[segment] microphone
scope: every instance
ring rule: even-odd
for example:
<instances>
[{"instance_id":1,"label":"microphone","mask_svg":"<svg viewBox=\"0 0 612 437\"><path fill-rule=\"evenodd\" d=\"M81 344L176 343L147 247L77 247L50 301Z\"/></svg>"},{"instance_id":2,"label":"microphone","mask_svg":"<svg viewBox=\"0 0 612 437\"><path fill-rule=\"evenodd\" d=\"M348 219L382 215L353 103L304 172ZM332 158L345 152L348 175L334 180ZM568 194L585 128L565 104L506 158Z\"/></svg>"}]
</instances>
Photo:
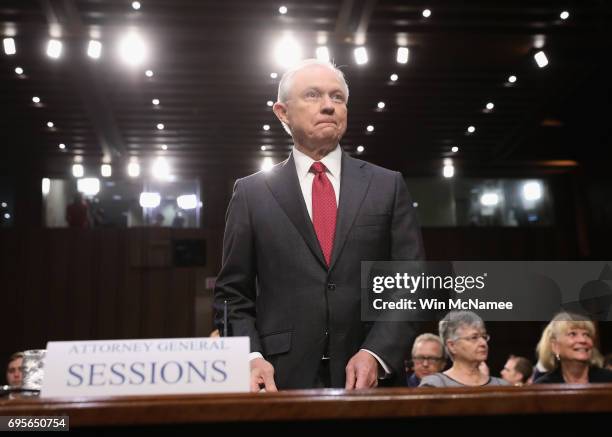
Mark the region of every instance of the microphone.
<instances>
[{"instance_id":1,"label":"microphone","mask_svg":"<svg viewBox=\"0 0 612 437\"><path fill-rule=\"evenodd\" d=\"M227 337L228 335L228 317L227 300L224 300L223 325L223 337Z\"/></svg>"}]
</instances>

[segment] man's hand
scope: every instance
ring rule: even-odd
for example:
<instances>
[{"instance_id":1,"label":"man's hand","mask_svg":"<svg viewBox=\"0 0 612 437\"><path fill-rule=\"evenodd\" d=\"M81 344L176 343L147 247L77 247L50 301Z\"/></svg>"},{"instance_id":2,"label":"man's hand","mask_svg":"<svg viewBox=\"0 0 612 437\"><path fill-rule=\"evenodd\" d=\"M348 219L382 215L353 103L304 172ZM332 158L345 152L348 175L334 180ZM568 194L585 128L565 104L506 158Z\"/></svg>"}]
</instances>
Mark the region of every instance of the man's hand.
<instances>
[{"instance_id":1,"label":"man's hand","mask_svg":"<svg viewBox=\"0 0 612 437\"><path fill-rule=\"evenodd\" d=\"M251 392L260 392L260 385L264 385L266 392L274 392L278 391L274 381L274 368L271 363L262 358L256 358L250 361L250 365L251 371L250 376L251 388Z\"/></svg>"},{"instance_id":2,"label":"man's hand","mask_svg":"<svg viewBox=\"0 0 612 437\"><path fill-rule=\"evenodd\" d=\"M378 363L374 356L365 351L360 351L352 357L346 367L346 380L345 389L350 390L355 389L372 388L378 386Z\"/></svg>"}]
</instances>

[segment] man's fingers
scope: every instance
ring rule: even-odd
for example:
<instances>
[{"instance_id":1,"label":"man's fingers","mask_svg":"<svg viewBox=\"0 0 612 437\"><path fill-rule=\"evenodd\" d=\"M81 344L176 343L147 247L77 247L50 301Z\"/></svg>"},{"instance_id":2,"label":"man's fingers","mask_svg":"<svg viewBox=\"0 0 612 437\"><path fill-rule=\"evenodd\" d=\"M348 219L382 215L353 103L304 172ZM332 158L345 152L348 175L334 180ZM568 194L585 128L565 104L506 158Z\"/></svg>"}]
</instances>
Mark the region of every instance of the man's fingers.
<instances>
[{"instance_id":1,"label":"man's fingers","mask_svg":"<svg viewBox=\"0 0 612 437\"><path fill-rule=\"evenodd\" d=\"M250 384L250 391L253 392L259 392L261 379L258 375L254 374L257 372L253 372L251 373Z\"/></svg>"},{"instance_id":2,"label":"man's fingers","mask_svg":"<svg viewBox=\"0 0 612 437\"><path fill-rule=\"evenodd\" d=\"M274 381L273 374L273 372L265 372L264 375L263 379L265 386L266 392L274 392L278 391Z\"/></svg>"},{"instance_id":3,"label":"man's fingers","mask_svg":"<svg viewBox=\"0 0 612 437\"><path fill-rule=\"evenodd\" d=\"M357 377L355 385L356 390L357 389L361 389L368 388L370 387L368 379L369 374L366 369L361 368L357 373Z\"/></svg>"},{"instance_id":4,"label":"man's fingers","mask_svg":"<svg viewBox=\"0 0 612 437\"><path fill-rule=\"evenodd\" d=\"M274 381L274 368L270 363L262 358L256 358L251 361L251 373L250 386L251 392L260 392L260 385L264 385L266 391L278 391Z\"/></svg>"},{"instance_id":5,"label":"man's fingers","mask_svg":"<svg viewBox=\"0 0 612 437\"><path fill-rule=\"evenodd\" d=\"M376 387L377 385L377 376L375 372L372 372L372 370L367 368L361 368L357 373L357 380L355 386L356 389L362 389Z\"/></svg>"},{"instance_id":6,"label":"man's fingers","mask_svg":"<svg viewBox=\"0 0 612 437\"><path fill-rule=\"evenodd\" d=\"M354 365L350 362L349 362L345 370L346 374L346 378L345 387L346 390L351 390L356 387L355 386L355 381L356 377L355 373L355 369Z\"/></svg>"}]
</instances>

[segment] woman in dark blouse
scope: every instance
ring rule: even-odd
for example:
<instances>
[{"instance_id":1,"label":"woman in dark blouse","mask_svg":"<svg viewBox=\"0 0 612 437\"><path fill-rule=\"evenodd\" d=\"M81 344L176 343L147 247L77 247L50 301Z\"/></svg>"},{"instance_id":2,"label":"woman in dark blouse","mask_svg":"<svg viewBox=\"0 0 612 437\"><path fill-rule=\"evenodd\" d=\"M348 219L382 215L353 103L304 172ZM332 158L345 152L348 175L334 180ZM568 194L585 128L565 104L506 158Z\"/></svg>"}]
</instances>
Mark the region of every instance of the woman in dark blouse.
<instances>
[{"instance_id":1,"label":"woman in dark blouse","mask_svg":"<svg viewBox=\"0 0 612 437\"><path fill-rule=\"evenodd\" d=\"M561 313L554 317L547 328L549 331L540 344L538 350L540 362L551 371L538 378L534 383L570 383L579 384L612 382L612 371L601 368L602 362L601 355L594 346L594 342L596 335L596 329L594 323L586 317L569 313Z\"/></svg>"}]
</instances>

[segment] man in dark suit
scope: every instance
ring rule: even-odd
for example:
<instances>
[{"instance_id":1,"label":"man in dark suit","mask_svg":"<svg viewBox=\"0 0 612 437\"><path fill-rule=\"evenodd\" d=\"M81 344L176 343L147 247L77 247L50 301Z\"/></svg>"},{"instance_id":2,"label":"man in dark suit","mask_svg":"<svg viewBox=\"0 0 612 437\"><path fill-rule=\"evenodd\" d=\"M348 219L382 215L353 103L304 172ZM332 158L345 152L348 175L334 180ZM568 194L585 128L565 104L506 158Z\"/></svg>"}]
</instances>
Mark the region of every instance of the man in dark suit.
<instances>
[{"instance_id":1,"label":"man in dark suit","mask_svg":"<svg viewBox=\"0 0 612 437\"><path fill-rule=\"evenodd\" d=\"M395 322L365 322L361 320L360 261L365 260L415 260L423 258L422 242L411 200L401 174L352 158L341 150L339 142L346 129L348 89L342 73L331 64L315 60L307 60L285 73L279 85L279 97L272 110L294 139L294 147L290 157L267 172L260 172L237 181L227 214L222 267L215 285L215 307L220 310L227 301L229 333L234 336L249 336L251 344L251 390L256 391L263 385L267 391L294 388L325 387L366 388L376 386L378 379L402 370L403 347L411 342L411 324ZM217 324L222 323L221 314L217 310Z\"/></svg>"}]
</instances>

